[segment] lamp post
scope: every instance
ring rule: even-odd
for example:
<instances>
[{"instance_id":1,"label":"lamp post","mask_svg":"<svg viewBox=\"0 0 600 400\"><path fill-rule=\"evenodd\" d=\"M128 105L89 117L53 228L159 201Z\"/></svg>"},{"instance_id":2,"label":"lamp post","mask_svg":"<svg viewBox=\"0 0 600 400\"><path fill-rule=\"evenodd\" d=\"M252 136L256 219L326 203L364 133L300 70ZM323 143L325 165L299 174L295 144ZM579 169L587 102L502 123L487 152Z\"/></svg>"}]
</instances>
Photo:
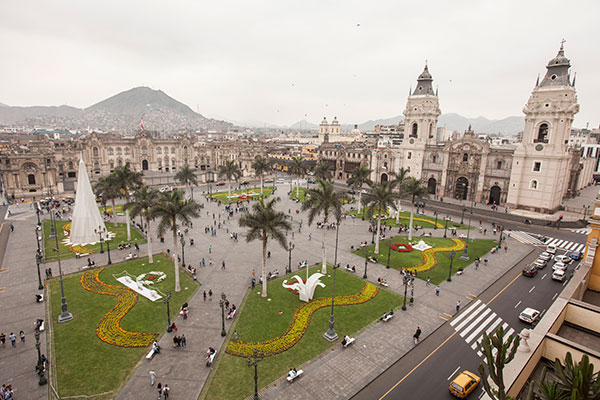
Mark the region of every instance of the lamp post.
<instances>
[{"instance_id":1,"label":"lamp post","mask_svg":"<svg viewBox=\"0 0 600 400\"><path fill-rule=\"evenodd\" d=\"M388 251L387 260L386 269L390 269L390 265L391 247L391 237L390 240L388 244Z\"/></svg>"},{"instance_id":2,"label":"lamp post","mask_svg":"<svg viewBox=\"0 0 600 400\"><path fill-rule=\"evenodd\" d=\"M444 233L443 237L446 238L447 238L447 230L448 220L448 216L447 216L443 219L445 220Z\"/></svg>"},{"instance_id":3,"label":"lamp post","mask_svg":"<svg viewBox=\"0 0 600 400\"><path fill-rule=\"evenodd\" d=\"M221 308L222 314L222 326L221 335L222 337L226 336L226 332L224 323L225 319L224 315L225 303L227 298L224 292L221 295L221 300L220 298L219 304Z\"/></svg>"},{"instance_id":4,"label":"lamp post","mask_svg":"<svg viewBox=\"0 0 600 400\"><path fill-rule=\"evenodd\" d=\"M36 235L37 247L36 256L36 260L38 279L38 289L41 290L45 287L42 284L40 270L40 265L42 261L42 256L40 244L40 238L39 233L40 235L41 226L38 224L35 231Z\"/></svg>"},{"instance_id":5,"label":"lamp post","mask_svg":"<svg viewBox=\"0 0 600 400\"><path fill-rule=\"evenodd\" d=\"M414 302L414 277L411 277L410 283L411 289L410 305L411 306L413 306Z\"/></svg>"},{"instance_id":6,"label":"lamp post","mask_svg":"<svg viewBox=\"0 0 600 400\"><path fill-rule=\"evenodd\" d=\"M437 230L437 224L438 214L437 209L435 212L434 210L435 221L434 226L434 230Z\"/></svg>"},{"instance_id":7,"label":"lamp post","mask_svg":"<svg viewBox=\"0 0 600 400\"><path fill-rule=\"evenodd\" d=\"M500 234L498 242L498 251L501 247L503 231L504 227L502 226L500 226Z\"/></svg>"},{"instance_id":8,"label":"lamp post","mask_svg":"<svg viewBox=\"0 0 600 400\"><path fill-rule=\"evenodd\" d=\"M336 341L339 335L335 332L334 325L334 307L335 291L336 275L337 263L338 241L340 225L340 219L338 219L336 225L336 244L334 256L333 275L332 295L331 310L328 329L323 335L325 339L331 342Z\"/></svg>"},{"instance_id":9,"label":"lamp post","mask_svg":"<svg viewBox=\"0 0 600 400\"><path fill-rule=\"evenodd\" d=\"M367 279L367 275L368 257L368 250L365 250L365 263L364 270L363 279Z\"/></svg>"},{"instance_id":10,"label":"lamp post","mask_svg":"<svg viewBox=\"0 0 600 400\"><path fill-rule=\"evenodd\" d=\"M37 220L37 225L39 226L41 225L40 218L40 212L39 203L35 203L36 212ZM584 218L585 220L585 215Z\"/></svg>"},{"instance_id":11,"label":"lamp post","mask_svg":"<svg viewBox=\"0 0 600 400\"><path fill-rule=\"evenodd\" d=\"M465 223L464 222L464 213L466 210L466 209L463 205L462 209L461 218L461 224Z\"/></svg>"},{"instance_id":12,"label":"lamp post","mask_svg":"<svg viewBox=\"0 0 600 400\"><path fill-rule=\"evenodd\" d=\"M167 313L168 326L167 327L167 332L171 332L172 331L171 327L170 314L170 306L169 306L171 295L171 291L167 289L165 297L164 296L163 301L166 305Z\"/></svg>"},{"instance_id":13,"label":"lamp post","mask_svg":"<svg viewBox=\"0 0 600 400\"><path fill-rule=\"evenodd\" d=\"M288 262L288 268L286 269L286 273L290 273L292 272L291 265L291 255L292 251L295 247L295 245L290 241L289 245L288 246L288 251L289 255Z\"/></svg>"},{"instance_id":14,"label":"lamp post","mask_svg":"<svg viewBox=\"0 0 600 400\"><path fill-rule=\"evenodd\" d=\"M449 270L449 274L447 280L448 282L452 281L451 277L452 271L453 257L454 259L455 254L454 250L452 250L449 256L450 260Z\"/></svg>"},{"instance_id":15,"label":"lamp post","mask_svg":"<svg viewBox=\"0 0 600 400\"><path fill-rule=\"evenodd\" d=\"M253 356L248 357L247 360L248 367L254 366L254 393L253 400L260 400L258 393L258 379L257 366L259 362L263 360L264 356L264 352L261 350L260 354L258 353L258 349L254 347L253 352Z\"/></svg>"},{"instance_id":16,"label":"lamp post","mask_svg":"<svg viewBox=\"0 0 600 400\"><path fill-rule=\"evenodd\" d=\"M43 385L47 384L47 380L45 376L43 363L41 358L40 345L40 333L38 329L36 329L34 333L35 338L36 342L36 347L38 356L38 360L36 368L36 370L39 376L39 383L38 381L39 386L43 386Z\"/></svg>"},{"instance_id":17,"label":"lamp post","mask_svg":"<svg viewBox=\"0 0 600 400\"><path fill-rule=\"evenodd\" d=\"M109 238L107 233L106 243L107 249L108 261L108 265L111 265L112 263L110 253L110 248L109 244L110 240L108 240Z\"/></svg>"},{"instance_id":18,"label":"lamp post","mask_svg":"<svg viewBox=\"0 0 600 400\"><path fill-rule=\"evenodd\" d=\"M182 249L182 263L184 268L186 268L185 259L184 246L185 248L185 240L183 236L183 235L180 237L180 241Z\"/></svg>"},{"instance_id":19,"label":"lamp post","mask_svg":"<svg viewBox=\"0 0 600 400\"><path fill-rule=\"evenodd\" d=\"M374 239L376 228L376 221L374 220L371 221L372 231L372 239L371 244L373 244L375 243Z\"/></svg>"},{"instance_id":20,"label":"lamp post","mask_svg":"<svg viewBox=\"0 0 600 400\"><path fill-rule=\"evenodd\" d=\"M61 308L62 312L58 318L58 322L60 323L69 321L73 319L73 315L68 311L67 303L64 292L63 277L60 256L60 251L58 237L55 233L55 242L56 246L55 250L57 254L57 259L59 268L59 272L61 291ZM54 227L54 231L56 232L56 221L55 216L53 210L51 213L52 226Z\"/></svg>"},{"instance_id":21,"label":"lamp post","mask_svg":"<svg viewBox=\"0 0 600 400\"><path fill-rule=\"evenodd\" d=\"M106 230L100 226L96 229L94 229L94 232L99 235L99 240L101 248L100 251L101 254L104 253L103 244L103 238L102 236L103 234Z\"/></svg>"},{"instance_id":22,"label":"lamp post","mask_svg":"<svg viewBox=\"0 0 600 400\"><path fill-rule=\"evenodd\" d=\"M407 287L409 283L411 278L409 277L407 273L404 273L403 278L404 292L404 296L402 310L405 311L407 310L406 303L407 291Z\"/></svg>"}]
</instances>

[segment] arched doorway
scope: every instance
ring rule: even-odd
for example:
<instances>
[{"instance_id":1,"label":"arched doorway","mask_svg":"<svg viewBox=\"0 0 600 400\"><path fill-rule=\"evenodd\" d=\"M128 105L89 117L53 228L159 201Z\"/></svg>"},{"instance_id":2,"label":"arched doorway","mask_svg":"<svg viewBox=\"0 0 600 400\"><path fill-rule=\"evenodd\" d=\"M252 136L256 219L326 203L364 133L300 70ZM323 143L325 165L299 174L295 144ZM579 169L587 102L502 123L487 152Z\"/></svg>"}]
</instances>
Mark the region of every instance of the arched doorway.
<instances>
[{"instance_id":1,"label":"arched doorway","mask_svg":"<svg viewBox=\"0 0 600 400\"><path fill-rule=\"evenodd\" d=\"M148 161L147 160L143 160L142 163L142 170L145 171L149 169L148 165Z\"/></svg>"},{"instance_id":2,"label":"arched doorway","mask_svg":"<svg viewBox=\"0 0 600 400\"><path fill-rule=\"evenodd\" d=\"M436 188L437 182L435 178L431 177L428 181L428 192L431 194L435 194L436 192Z\"/></svg>"},{"instance_id":3,"label":"arched doorway","mask_svg":"<svg viewBox=\"0 0 600 400\"><path fill-rule=\"evenodd\" d=\"M499 186L495 185L490 188L489 204L492 204L499 205L500 201L501 189Z\"/></svg>"},{"instance_id":4,"label":"arched doorway","mask_svg":"<svg viewBox=\"0 0 600 400\"><path fill-rule=\"evenodd\" d=\"M388 175L386 173L382 173L384 174L381 174L381 182L387 182L388 180Z\"/></svg>"},{"instance_id":5,"label":"arched doorway","mask_svg":"<svg viewBox=\"0 0 600 400\"><path fill-rule=\"evenodd\" d=\"M469 184L468 180L464 177L459 177L456 182L455 191L455 198L457 199L466 200L468 194Z\"/></svg>"}]
</instances>

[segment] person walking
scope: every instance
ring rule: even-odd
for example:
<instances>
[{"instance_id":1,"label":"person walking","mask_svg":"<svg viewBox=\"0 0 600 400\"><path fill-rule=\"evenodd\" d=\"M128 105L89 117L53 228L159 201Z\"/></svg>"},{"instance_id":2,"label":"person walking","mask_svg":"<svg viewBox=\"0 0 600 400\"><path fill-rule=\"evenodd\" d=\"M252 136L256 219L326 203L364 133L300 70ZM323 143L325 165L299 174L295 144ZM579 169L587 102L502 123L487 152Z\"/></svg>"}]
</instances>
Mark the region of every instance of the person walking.
<instances>
[{"instance_id":1,"label":"person walking","mask_svg":"<svg viewBox=\"0 0 600 400\"><path fill-rule=\"evenodd\" d=\"M212 301L212 296L213 294L212 289L209 289L208 296L209 301Z\"/></svg>"},{"instance_id":2,"label":"person walking","mask_svg":"<svg viewBox=\"0 0 600 400\"><path fill-rule=\"evenodd\" d=\"M162 384L159 382L157 386L158 395L158 399L160 400L162 396Z\"/></svg>"},{"instance_id":3,"label":"person walking","mask_svg":"<svg viewBox=\"0 0 600 400\"><path fill-rule=\"evenodd\" d=\"M223 259L221 268L224 269L225 269L225 262Z\"/></svg>"},{"instance_id":4,"label":"person walking","mask_svg":"<svg viewBox=\"0 0 600 400\"><path fill-rule=\"evenodd\" d=\"M203 296L203 300L206 301L207 297L206 289L205 291L204 289Z\"/></svg>"},{"instance_id":5,"label":"person walking","mask_svg":"<svg viewBox=\"0 0 600 400\"><path fill-rule=\"evenodd\" d=\"M167 400L169 396L170 390L169 386L166 383L163 388L163 396L165 400Z\"/></svg>"},{"instance_id":6,"label":"person walking","mask_svg":"<svg viewBox=\"0 0 600 400\"><path fill-rule=\"evenodd\" d=\"M208 248L209 254L212 253L212 245L209 244Z\"/></svg>"},{"instance_id":7,"label":"person walking","mask_svg":"<svg viewBox=\"0 0 600 400\"><path fill-rule=\"evenodd\" d=\"M16 347L16 336L12 331L9 336L9 340L10 340L13 347Z\"/></svg>"},{"instance_id":8,"label":"person walking","mask_svg":"<svg viewBox=\"0 0 600 400\"><path fill-rule=\"evenodd\" d=\"M156 374L154 370L152 368L149 373L149 374L151 381L151 386L154 386L156 378Z\"/></svg>"},{"instance_id":9,"label":"person walking","mask_svg":"<svg viewBox=\"0 0 600 400\"><path fill-rule=\"evenodd\" d=\"M23 331L21 330L19 334L20 335L20 339L22 343L25 343L25 335Z\"/></svg>"},{"instance_id":10,"label":"person walking","mask_svg":"<svg viewBox=\"0 0 600 400\"><path fill-rule=\"evenodd\" d=\"M14 226L12 223L10 226L11 232L15 231L14 230Z\"/></svg>"},{"instance_id":11,"label":"person walking","mask_svg":"<svg viewBox=\"0 0 600 400\"><path fill-rule=\"evenodd\" d=\"M182 334L180 343L182 348L187 346L187 341L184 334ZM166 388L166 385L165 386Z\"/></svg>"},{"instance_id":12,"label":"person walking","mask_svg":"<svg viewBox=\"0 0 600 400\"><path fill-rule=\"evenodd\" d=\"M459 312L461 303L459 299L456 304L456 310L457 314Z\"/></svg>"},{"instance_id":13,"label":"person walking","mask_svg":"<svg viewBox=\"0 0 600 400\"><path fill-rule=\"evenodd\" d=\"M430 278L428 275L426 282L426 286L429 287L430 285Z\"/></svg>"},{"instance_id":14,"label":"person walking","mask_svg":"<svg viewBox=\"0 0 600 400\"><path fill-rule=\"evenodd\" d=\"M440 289L439 284L435 289L436 296L439 296L440 292Z\"/></svg>"},{"instance_id":15,"label":"person walking","mask_svg":"<svg viewBox=\"0 0 600 400\"><path fill-rule=\"evenodd\" d=\"M414 335L413 336L415 346L417 344L418 344L419 339L421 332L421 331L420 327L417 327L417 329Z\"/></svg>"}]
</instances>

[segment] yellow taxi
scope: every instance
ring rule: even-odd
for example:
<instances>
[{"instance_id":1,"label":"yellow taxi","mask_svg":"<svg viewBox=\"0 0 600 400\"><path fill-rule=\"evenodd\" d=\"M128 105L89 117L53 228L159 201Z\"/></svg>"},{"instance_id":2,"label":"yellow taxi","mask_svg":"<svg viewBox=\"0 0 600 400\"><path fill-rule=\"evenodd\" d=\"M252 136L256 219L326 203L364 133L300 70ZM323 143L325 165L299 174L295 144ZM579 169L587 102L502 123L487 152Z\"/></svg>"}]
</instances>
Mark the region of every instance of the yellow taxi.
<instances>
[{"instance_id":1,"label":"yellow taxi","mask_svg":"<svg viewBox=\"0 0 600 400\"><path fill-rule=\"evenodd\" d=\"M472 392L473 392L480 382L480 377L473 373L466 370L461 373L450 383L449 387L449 391L454 395L459 398L465 398Z\"/></svg>"}]
</instances>

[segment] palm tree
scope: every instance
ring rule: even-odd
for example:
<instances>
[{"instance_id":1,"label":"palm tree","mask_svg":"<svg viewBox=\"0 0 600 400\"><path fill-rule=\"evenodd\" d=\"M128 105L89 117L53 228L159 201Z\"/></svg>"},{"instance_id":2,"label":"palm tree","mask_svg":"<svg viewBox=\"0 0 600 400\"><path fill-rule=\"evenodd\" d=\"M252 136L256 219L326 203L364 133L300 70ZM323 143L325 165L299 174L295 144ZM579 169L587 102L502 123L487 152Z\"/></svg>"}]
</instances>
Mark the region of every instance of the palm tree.
<instances>
[{"instance_id":1,"label":"palm tree","mask_svg":"<svg viewBox=\"0 0 600 400\"><path fill-rule=\"evenodd\" d=\"M237 181L242 174L242 173L238 165L233 160L225 161L225 164L218 166L218 176L221 178L226 178L229 184L228 201L231 197L231 180L234 179Z\"/></svg>"},{"instance_id":2,"label":"palm tree","mask_svg":"<svg viewBox=\"0 0 600 400\"><path fill-rule=\"evenodd\" d=\"M352 176L347 180L347 184L353 189L358 189L359 193L358 203L358 213L361 214L362 196L362 188L364 184L371 184L370 176L372 172L367 166L362 165L352 171Z\"/></svg>"},{"instance_id":3,"label":"palm tree","mask_svg":"<svg viewBox=\"0 0 600 400\"><path fill-rule=\"evenodd\" d=\"M311 225L315 217L322 213L324 218L322 224L327 225L331 213L337 222L341 217L343 200L346 198L343 193L337 192L334 189L333 183L319 179L317 181L318 187L309 189L307 192L306 200L302 205L302 210L309 210L308 219L309 226ZM325 245L327 237L327 230L325 225L323 228L322 257L322 273L326 275L326 256Z\"/></svg>"},{"instance_id":4,"label":"palm tree","mask_svg":"<svg viewBox=\"0 0 600 400\"><path fill-rule=\"evenodd\" d=\"M397 201L396 224L399 224L400 208L400 198L405 194L402 192L404 183L408 177L410 172L410 168L405 168L401 167L398 172L391 172L392 180L393 184L398 188L399 193L399 197Z\"/></svg>"},{"instance_id":5,"label":"palm tree","mask_svg":"<svg viewBox=\"0 0 600 400\"><path fill-rule=\"evenodd\" d=\"M191 188L191 197L193 200L193 186L197 186L198 183L196 175L194 170L186 163L175 175L174 178L179 182L185 186L189 186L193 185Z\"/></svg>"},{"instance_id":6,"label":"palm tree","mask_svg":"<svg viewBox=\"0 0 600 400\"><path fill-rule=\"evenodd\" d=\"M267 297L267 291L266 266L267 254L267 243L269 238L274 239L279 242L282 247L287 250L286 238L284 232L290 230L291 226L285 213L275 210L273 206L278 199L274 198L265 205L262 196L252 207L252 212L246 213L241 216L239 220L239 226L249 228L246 237L246 241L249 242L259 238L262 242L262 257L263 261L262 272L262 297Z\"/></svg>"},{"instance_id":7,"label":"palm tree","mask_svg":"<svg viewBox=\"0 0 600 400\"><path fill-rule=\"evenodd\" d=\"M143 186L134 193L134 199L132 202L125 204L125 210L130 209L132 217L134 218L139 215L146 219L147 228L146 226L149 264L153 263L151 226L150 228L151 220L152 220L150 211L156 204L158 197L158 193L155 189L151 189L146 186Z\"/></svg>"},{"instance_id":8,"label":"palm tree","mask_svg":"<svg viewBox=\"0 0 600 400\"><path fill-rule=\"evenodd\" d=\"M413 177L410 177L404 180L402 191L407 196L411 197L411 211L409 229L409 236L408 241L412 240L413 217L414 213L415 200L418 198L422 198L428 196L428 192L426 188L422 185L420 181Z\"/></svg>"},{"instance_id":9,"label":"palm tree","mask_svg":"<svg viewBox=\"0 0 600 400\"><path fill-rule=\"evenodd\" d=\"M263 175L271 170L271 166L267 158L258 155L252 165L252 167L254 170L257 176L260 176L261 186L261 198L263 195L263 189L264 185L263 180Z\"/></svg>"},{"instance_id":10,"label":"palm tree","mask_svg":"<svg viewBox=\"0 0 600 400\"><path fill-rule=\"evenodd\" d=\"M331 181L333 177L332 175L331 168L330 164L326 161L320 161L317 165L315 169L315 173L314 174L315 178L320 179L324 181Z\"/></svg>"},{"instance_id":11,"label":"palm tree","mask_svg":"<svg viewBox=\"0 0 600 400\"><path fill-rule=\"evenodd\" d=\"M95 185L95 192L97 197L102 197L103 201L109 200L111 202L114 226L118 225L117 224L116 219L116 212L115 199L120 196L120 192L114 181L115 181L115 176L111 174L109 175L101 176Z\"/></svg>"},{"instance_id":12,"label":"palm tree","mask_svg":"<svg viewBox=\"0 0 600 400\"><path fill-rule=\"evenodd\" d=\"M179 274L177 259L178 240L177 240L178 220L185 222L189 222L190 218L195 218L199 216L199 204L193 200L185 200L182 192L178 190L160 193L157 202L151 209L149 214L151 219L158 218L160 221L158 227L158 232L159 236L163 236L166 231L171 229L173 237L173 252L172 250L175 272L175 292L180 291Z\"/></svg>"},{"instance_id":13,"label":"palm tree","mask_svg":"<svg viewBox=\"0 0 600 400\"><path fill-rule=\"evenodd\" d=\"M296 199L300 200L299 199L299 179L304 176L305 172L306 172L306 168L304 164L304 159L300 156L293 158L292 162L289 167L289 171L293 174L299 177L298 181L297 182L297 188Z\"/></svg>"},{"instance_id":14,"label":"palm tree","mask_svg":"<svg viewBox=\"0 0 600 400\"><path fill-rule=\"evenodd\" d=\"M367 210L367 215L370 219L376 211L377 213L377 224L375 248L374 253L378 255L379 249L379 235L382 215L386 212L388 208L396 209L396 205L395 202L399 195L393 191L393 183L386 181L378 184L373 182L370 186L371 192L366 194L363 202Z\"/></svg>"},{"instance_id":15,"label":"palm tree","mask_svg":"<svg viewBox=\"0 0 600 400\"><path fill-rule=\"evenodd\" d=\"M125 197L126 203L130 203L130 193L142 186L142 173L130 170L130 164L127 163L123 166L117 167L113 172L115 183L121 193L121 195ZM131 239L129 210L125 209L127 229L127 240L130 241Z\"/></svg>"}]
</instances>

